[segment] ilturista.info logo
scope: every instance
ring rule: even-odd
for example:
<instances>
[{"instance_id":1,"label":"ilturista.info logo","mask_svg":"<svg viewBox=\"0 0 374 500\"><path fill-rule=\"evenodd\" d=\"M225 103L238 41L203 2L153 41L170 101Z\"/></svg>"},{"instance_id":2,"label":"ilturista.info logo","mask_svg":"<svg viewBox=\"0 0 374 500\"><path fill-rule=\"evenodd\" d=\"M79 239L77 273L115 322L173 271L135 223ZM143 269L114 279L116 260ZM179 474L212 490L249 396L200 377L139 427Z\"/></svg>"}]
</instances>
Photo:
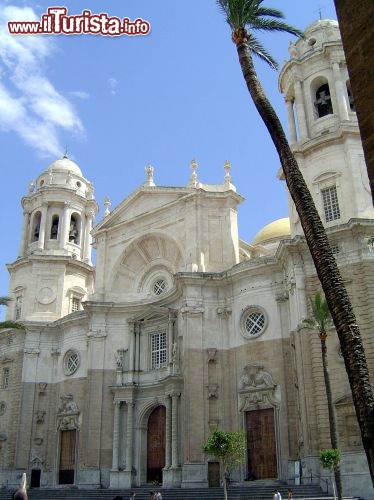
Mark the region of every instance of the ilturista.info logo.
<instances>
[{"instance_id":1,"label":"ilturista.info logo","mask_svg":"<svg viewBox=\"0 0 374 500\"><path fill-rule=\"evenodd\" d=\"M125 35L129 36L146 35L150 32L151 27L149 23L145 20L138 18L133 21L126 17L121 19L115 16L109 16L106 13L94 14L88 9L83 10L81 14L69 16L67 7L49 7L46 13L42 15L40 21L8 21L8 32L13 35L62 34L68 35L79 34L88 34L108 36L121 36Z\"/></svg>"}]
</instances>

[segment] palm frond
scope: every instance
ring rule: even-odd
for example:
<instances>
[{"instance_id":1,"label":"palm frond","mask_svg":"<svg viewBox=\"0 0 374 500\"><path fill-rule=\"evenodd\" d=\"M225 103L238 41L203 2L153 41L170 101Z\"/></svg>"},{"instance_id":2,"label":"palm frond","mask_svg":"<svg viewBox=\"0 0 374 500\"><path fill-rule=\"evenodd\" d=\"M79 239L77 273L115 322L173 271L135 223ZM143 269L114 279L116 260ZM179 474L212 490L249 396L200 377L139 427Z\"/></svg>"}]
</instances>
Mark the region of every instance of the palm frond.
<instances>
[{"instance_id":1,"label":"palm frond","mask_svg":"<svg viewBox=\"0 0 374 500\"><path fill-rule=\"evenodd\" d=\"M309 298L310 305L312 314L310 319L314 320L318 329L321 330L321 329L326 330L333 326L333 323L330 311L329 310L328 305L324 297L318 291L314 296Z\"/></svg>"},{"instance_id":2,"label":"palm frond","mask_svg":"<svg viewBox=\"0 0 374 500\"><path fill-rule=\"evenodd\" d=\"M279 9L262 6L263 0L217 0L217 4L226 17L226 20L233 32L244 28L248 34L248 42L250 50L257 56L276 70L278 65L274 58L272 57L254 36L253 32L260 31L268 32L272 31L281 32L286 32L299 37L304 36L301 31L283 21L285 15Z\"/></svg>"},{"instance_id":3,"label":"palm frond","mask_svg":"<svg viewBox=\"0 0 374 500\"><path fill-rule=\"evenodd\" d=\"M0 297L0 305L7 306L8 306L12 299L8 297L2 296L4 297Z\"/></svg>"},{"instance_id":4,"label":"palm frond","mask_svg":"<svg viewBox=\"0 0 374 500\"><path fill-rule=\"evenodd\" d=\"M283 12L278 9L273 8L269 7L259 7L257 11L257 16L265 16L277 18L284 19L285 16L284 16Z\"/></svg>"},{"instance_id":5,"label":"palm frond","mask_svg":"<svg viewBox=\"0 0 374 500\"><path fill-rule=\"evenodd\" d=\"M286 32L299 37L303 37L303 32L296 28L282 21L275 19L267 19L263 17L256 17L250 24L246 25L247 29L251 30L264 31L269 31Z\"/></svg>"},{"instance_id":6,"label":"palm frond","mask_svg":"<svg viewBox=\"0 0 374 500\"><path fill-rule=\"evenodd\" d=\"M278 69L278 64L276 60L269 54L263 46L252 34L253 33L248 33L248 46L252 53L268 64L271 68L276 69Z\"/></svg>"},{"instance_id":7,"label":"palm frond","mask_svg":"<svg viewBox=\"0 0 374 500\"><path fill-rule=\"evenodd\" d=\"M303 319L300 325L301 328L306 328L317 329L317 325L315 320L312 318L306 318L304 319Z\"/></svg>"}]
</instances>

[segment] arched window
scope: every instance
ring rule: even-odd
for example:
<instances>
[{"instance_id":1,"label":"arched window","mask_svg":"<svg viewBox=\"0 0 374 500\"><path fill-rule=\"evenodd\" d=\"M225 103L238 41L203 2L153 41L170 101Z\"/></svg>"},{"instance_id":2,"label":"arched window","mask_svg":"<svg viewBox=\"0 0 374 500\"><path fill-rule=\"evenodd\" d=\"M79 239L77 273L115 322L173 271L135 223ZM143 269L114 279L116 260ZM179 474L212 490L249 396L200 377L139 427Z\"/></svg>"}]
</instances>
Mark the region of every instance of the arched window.
<instances>
[{"instance_id":1,"label":"arched window","mask_svg":"<svg viewBox=\"0 0 374 500\"><path fill-rule=\"evenodd\" d=\"M41 219L41 212L39 211L34 214L32 228L31 238L31 242L34 242L39 240L40 229Z\"/></svg>"},{"instance_id":2,"label":"arched window","mask_svg":"<svg viewBox=\"0 0 374 500\"><path fill-rule=\"evenodd\" d=\"M356 110L353 95L351 89L350 83L348 80L346 84L347 88L347 91L349 103L350 109L353 112L357 111Z\"/></svg>"},{"instance_id":3,"label":"arched window","mask_svg":"<svg viewBox=\"0 0 374 500\"><path fill-rule=\"evenodd\" d=\"M78 214L73 214L70 219L69 236L68 235L69 241L69 242L73 243L78 244L79 238L79 218Z\"/></svg>"},{"instance_id":4,"label":"arched window","mask_svg":"<svg viewBox=\"0 0 374 500\"><path fill-rule=\"evenodd\" d=\"M330 92L328 83L325 83L318 88L315 94L315 102L314 102L318 118L328 115L333 113L333 111Z\"/></svg>"},{"instance_id":5,"label":"arched window","mask_svg":"<svg viewBox=\"0 0 374 500\"><path fill-rule=\"evenodd\" d=\"M57 239L58 235L59 223L59 216L57 215L53 215L52 220L51 226L50 239Z\"/></svg>"}]
</instances>

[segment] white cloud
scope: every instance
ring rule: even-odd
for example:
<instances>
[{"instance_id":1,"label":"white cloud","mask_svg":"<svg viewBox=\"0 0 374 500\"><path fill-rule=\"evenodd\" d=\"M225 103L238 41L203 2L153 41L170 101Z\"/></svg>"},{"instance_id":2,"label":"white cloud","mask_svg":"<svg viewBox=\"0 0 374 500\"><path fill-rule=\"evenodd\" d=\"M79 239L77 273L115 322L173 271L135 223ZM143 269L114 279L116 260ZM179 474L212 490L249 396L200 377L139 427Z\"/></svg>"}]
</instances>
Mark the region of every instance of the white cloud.
<instances>
[{"instance_id":1,"label":"white cloud","mask_svg":"<svg viewBox=\"0 0 374 500\"><path fill-rule=\"evenodd\" d=\"M84 91L72 91L68 92L68 94L74 97L84 100L86 100L90 99L90 95L88 92Z\"/></svg>"},{"instance_id":2,"label":"white cloud","mask_svg":"<svg viewBox=\"0 0 374 500\"><path fill-rule=\"evenodd\" d=\"M117 91L118 83L117 79L113 77L112 77L108 79L108 83L109 89L110 94L115 95L116 95Z\"/></svg>"},{"instance_id":3,"label":"white cloud","mask_svg":"<svg viewBox=\"0 0 374 500\"><path fill-rule=\"evenodd\" d=\"M63 149L60 142L58 133L62 130L74 135L84 136L84 127L73 105L63 95L59 93L48 79L43 71L45 60L55 51L55 43L53 37L39 36L10 35L6 23L11 20L30 21L35 21L40 19L30 7L19 7L12 5L0 6L0 129L18 134L24 142L36 150L43 156L60 156ZM78 97L83 98L86 94L82 92Z\"/></svg>"}]
</instances>

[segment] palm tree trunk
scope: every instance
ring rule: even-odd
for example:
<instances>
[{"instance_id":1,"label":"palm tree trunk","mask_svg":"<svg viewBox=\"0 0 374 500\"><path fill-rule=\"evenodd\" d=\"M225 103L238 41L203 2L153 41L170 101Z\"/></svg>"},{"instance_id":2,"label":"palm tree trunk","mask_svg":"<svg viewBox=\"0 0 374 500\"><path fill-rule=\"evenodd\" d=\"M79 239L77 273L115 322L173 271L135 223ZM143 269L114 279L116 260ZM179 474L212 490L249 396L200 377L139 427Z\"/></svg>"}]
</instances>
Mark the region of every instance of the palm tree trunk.
<instances>
[{"instance_id":1,"label":"palm tree trunk","mask_svg":"<svg viewBox=\"0 0 374 500\"><path fill-rule=\"evenodd\" d=\"M321 346L322 361L324 378L327 400L328 412L329 418L330 436L331 444L332 448L337 449L339 448L338 442L338 438L337 425L335 411L332 399L332 394L329 374L328 367L327 355L326 342L326 332L321 331L319 335L320 336ZM339 500L342 500L342 485L340 469L339 463L334 469L335 485L336 485L337 495Z\"/></svg>"},{"instance_id":2,"label":"palm tree trunk","mask_svg":"<svg viewBox=\"0 0 374 500\"><path fill-rule=\"evenodd\" d=\"M370 384L369 374L361 337L353 310L339 270L332 252L323 226L315 206L311 195L288 143L280 121L264 92L257 76L246 38L236 41L240 65L251 97L270 134L279 156L289 191L296 207L309 249L331 313L338 335L349 381L364 448L367 458L372 481L374 486L374 398Z\"/></svg>"}]
</instances>

